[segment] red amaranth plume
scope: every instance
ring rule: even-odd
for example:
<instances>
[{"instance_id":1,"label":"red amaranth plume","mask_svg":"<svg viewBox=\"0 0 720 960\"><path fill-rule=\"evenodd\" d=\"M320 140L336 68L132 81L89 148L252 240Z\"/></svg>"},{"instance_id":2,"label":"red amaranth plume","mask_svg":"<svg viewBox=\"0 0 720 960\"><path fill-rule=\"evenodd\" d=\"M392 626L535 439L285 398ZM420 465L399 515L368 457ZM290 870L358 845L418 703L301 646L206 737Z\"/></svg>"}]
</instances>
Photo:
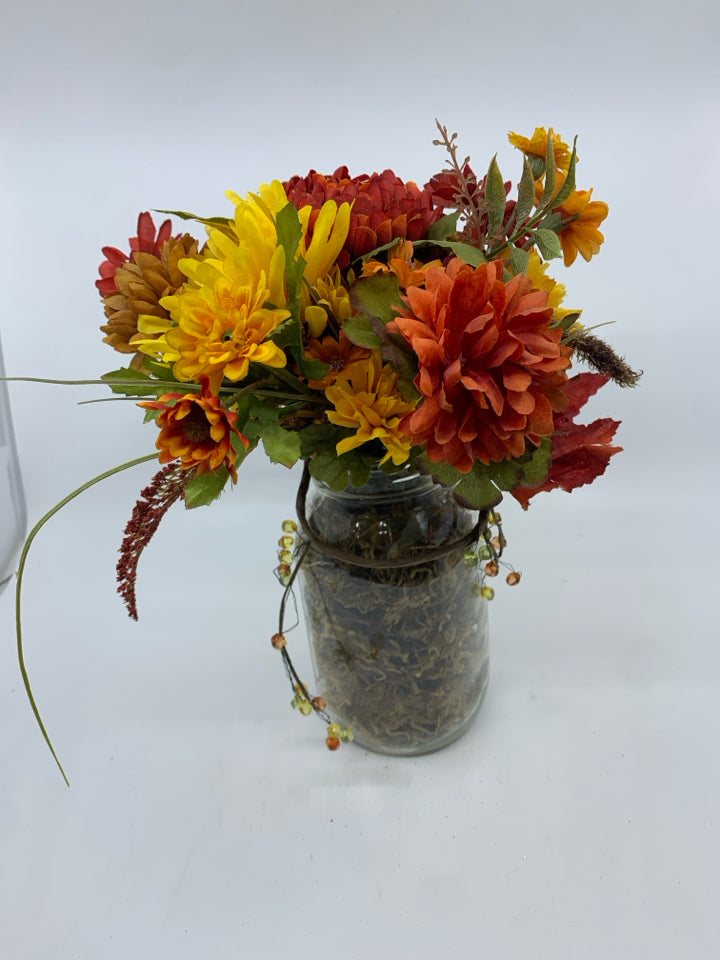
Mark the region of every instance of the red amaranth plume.
<instances>
[{"instance_id":1,"label":"red amaranth plume","mask_svg":"<svg viewBox=\"0 0 720 960\"><path fill-rule=\"evenodd\" d=\"M142 490L125 530L120 552L120 558L116 568L119 593L125 603L130 617L134 620L138 619L135 590L138 563L142 552L154 535L162 519L172 505L184 495L185 488L195 474L195 470L182 470L178 463L174 462L163 467L153 478L150 484Z\"/></svg>"}]
</instances>

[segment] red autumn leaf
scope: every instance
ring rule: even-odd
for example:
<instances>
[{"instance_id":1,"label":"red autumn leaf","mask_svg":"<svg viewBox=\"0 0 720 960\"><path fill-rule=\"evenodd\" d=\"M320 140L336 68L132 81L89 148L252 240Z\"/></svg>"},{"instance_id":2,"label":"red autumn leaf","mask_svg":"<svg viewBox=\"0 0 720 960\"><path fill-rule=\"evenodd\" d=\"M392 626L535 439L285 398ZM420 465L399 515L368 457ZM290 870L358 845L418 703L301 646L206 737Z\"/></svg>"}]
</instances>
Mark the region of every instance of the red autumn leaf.
<instances>
[{"instance_id":1,"label":"red autumn leaf","mask_svg":"<svg viewBox=\"0 0 720 960\"><path fill-rule=\"evenodd\" d=\"M569 400L568 408L555 417L555 429L552 437L553 447L550 470L547 478L542 484L533 488L518 488L511 493L524 509L528 508L529 500L538 493L559 488L569 492L578 487L590 483L604 473L611 456L623 449L610 443L621 421L603 418L586 425L573 423L574 419L589 398L608 382L608 376L596 373L584 373L571 378L564 388Z\"/></svg>"}]
</instances>

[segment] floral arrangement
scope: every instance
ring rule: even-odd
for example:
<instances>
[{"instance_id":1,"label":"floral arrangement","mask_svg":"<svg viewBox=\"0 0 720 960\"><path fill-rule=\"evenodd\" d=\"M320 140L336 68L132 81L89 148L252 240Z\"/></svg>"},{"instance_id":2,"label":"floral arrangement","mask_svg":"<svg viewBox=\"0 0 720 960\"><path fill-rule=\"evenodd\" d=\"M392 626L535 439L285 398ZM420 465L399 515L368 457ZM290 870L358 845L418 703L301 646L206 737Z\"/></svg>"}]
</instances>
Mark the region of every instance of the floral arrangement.
<instances>
[{"instance_id":1,"label":"floral arrangement","mask_svg":"<svg viewBox=\"0 0 720 960\"><path fill-rule=\"evenodd\" d=\"M457 136L439 123L437 144L447 150L448 165L422 188L390 171L352 177L345 167L264 185L244 197L228 191L233 215L208 218L163 210L206 229L204 241L184 232L174 235L168 219L157 230L150 213L142 213L128 253L107 246L97 283L105 311L104 340L128 362L100 379L115 393L134 400L157 429L155 444L162 467L141 496L125 533L118 569L119 592L136 619L135 580L139 558L169 506L181 499L190 508L210 503L237 480L242 461L261 443L270 460L288 467L303 459L312 477L337 489L364 486L374 468L392 472L411 467L454 489L455 496L472 509L493 509L507 491L525 507L540 492L592 483L621 448L611 443L619 422L605 418L584 426L574 421L587 399L611 379L622 386L634 386L639 376L580 320L580 311L564 307L565 287L547 273L550 260L589 260L600 251L608 206L576 186L577 152L552 131L538 127L530 138L511 133L509 140L522 154L522 171L515 195L494 158L482 177L458 153ZM280 543L278 577L287 587L292 581L294 523L287 522ZM325 705L296 681L296 707L322 713ZM488 576L496 574L502 535L489 542ZM568 374L574 362L584 363L590 371ZM340 731L331 729L327 745L338 746ZM287 655L282 630L272 640Z\"/></svg>"}]
</instances>

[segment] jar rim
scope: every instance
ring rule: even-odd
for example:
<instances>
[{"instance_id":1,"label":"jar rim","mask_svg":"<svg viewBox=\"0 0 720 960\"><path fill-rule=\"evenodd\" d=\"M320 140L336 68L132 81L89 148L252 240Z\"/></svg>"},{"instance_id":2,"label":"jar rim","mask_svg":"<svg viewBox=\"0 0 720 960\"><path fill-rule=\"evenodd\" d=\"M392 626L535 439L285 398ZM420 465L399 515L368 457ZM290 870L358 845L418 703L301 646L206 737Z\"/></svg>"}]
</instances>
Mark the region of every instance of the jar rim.
<instances>
[{"instance_id":1,"label":"jar rim","mask_svg":"<svg viewBox=\"0 0 720 960\"><path fill-rule=\"evenodd\" d=\"M355 500L361 497L363 501L389 500L403 497L407 492L421 493L437 486L431 476L422 474L417 470L410 468L389 473L378 468L373 468L368 482L361 487L355 487L350 484L343 490L337 490L324 481L320 481L313 478L313 485L318 489L322 490L323 494L337 500Z\"/></svg>"}]
</instances>

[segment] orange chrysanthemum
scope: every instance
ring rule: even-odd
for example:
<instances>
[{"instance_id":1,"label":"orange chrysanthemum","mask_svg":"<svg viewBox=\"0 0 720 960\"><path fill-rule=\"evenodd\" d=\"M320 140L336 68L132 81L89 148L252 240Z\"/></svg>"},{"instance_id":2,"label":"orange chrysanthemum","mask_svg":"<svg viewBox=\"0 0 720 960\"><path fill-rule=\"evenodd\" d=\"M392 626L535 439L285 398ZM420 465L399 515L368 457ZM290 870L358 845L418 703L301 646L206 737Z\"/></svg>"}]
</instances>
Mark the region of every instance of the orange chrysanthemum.
<instances>
[{"instance_id":1,"label":"orange chrysanthemum","mask_svg":"<svg viewBox=\"0 0 720 960\"><path fill-rule=\"evenodd\" d=\"M425 289L411 287L403 298L408 309L387 326L391 332L400 332L417 356L420 371L414 382L424 399L415 411L405 416L399 427L416 444L425 444L431 462L445 461L467 474L477 460L487 464L523 455L528 441L536 445L554 431L553 414L568 404L563 389L572 350L560 344L561 330L550 328L552 314L547 292L535 289L530 278L521 273L504 283L502 262L495 261L473 268L455 258L444 268L429 270Z\"/></svg>"},{"instance_id":2,"label":"orange chrysanthemum","mask_svg":"<svg viewBox=\"0 0 720 960\"><path fill-rule=\"evenodd\" d=\"M165 463L179 459L182 469L196 468L198 473L211 473L224 463L232 476L233 482L237 481L236 468L237 454L232 445L232 435L238 437L247 448L248 440L235 426L237 414L223 407L219 398L210 392L208 378L203 378L203 388L200 394L167 393L157 401L142 401L138 405L148 409L162 411L155 422L161 430L155 445L160 450L159 461Z\"/></svg>"},{"instance_id":3,"label":"orange chrysanthemum","mask_svg":"<svg viewBox=\"0 0 720 960\"><path fill-rule=\"evenodd\" d=\"M317 359L329 365L328 373L321 379L309 380L308 384L312 389L323 391L332 384L346 367L358 360L366 360L370 355L371 350L353 344L341 330L337 339L329 335L319 338L309 340L305 351L307 359Z\"/></svg>"},{"instance_id":4,"label":"orange chrysanthemum","mask_svg":"<svg viewBox=\"0 0 720 960\"><path fill-rule=\"evenodd\" d=\"M299 208L309 205L314 208L310 223L310 233L323 203L331 199L339 203L348 202L352 204L348 235L337 262L341 270L346 269L353 260L396 238L415 240L425 238L429 226L443 215L442 209L434 206L432 193L428 188L421 189L413 182L404 182L390 170L368 176L364 174L351 179L347 166L342 166L329 176L312 171L305 177L296 176L283 184L289 200Z\"/></svg>"},{"instance_id":5,"label":"orange chrysanthemum","mask_svg":"<svg viewBox=\"0 0 720 960\"><path fill-rule=\"evenodd\" d=\"M387 251L388 264L375 260L369 260L364 263L361 277L367 277L379 273L393 272L398 278L400 286L404 289L410 286L424 285L427 272L431 267L442 265L440 260L434 260L425 264L414 259L414 251L413 244L409 241L399 241L394 247Z\"/></svg>"}]
</instances>

